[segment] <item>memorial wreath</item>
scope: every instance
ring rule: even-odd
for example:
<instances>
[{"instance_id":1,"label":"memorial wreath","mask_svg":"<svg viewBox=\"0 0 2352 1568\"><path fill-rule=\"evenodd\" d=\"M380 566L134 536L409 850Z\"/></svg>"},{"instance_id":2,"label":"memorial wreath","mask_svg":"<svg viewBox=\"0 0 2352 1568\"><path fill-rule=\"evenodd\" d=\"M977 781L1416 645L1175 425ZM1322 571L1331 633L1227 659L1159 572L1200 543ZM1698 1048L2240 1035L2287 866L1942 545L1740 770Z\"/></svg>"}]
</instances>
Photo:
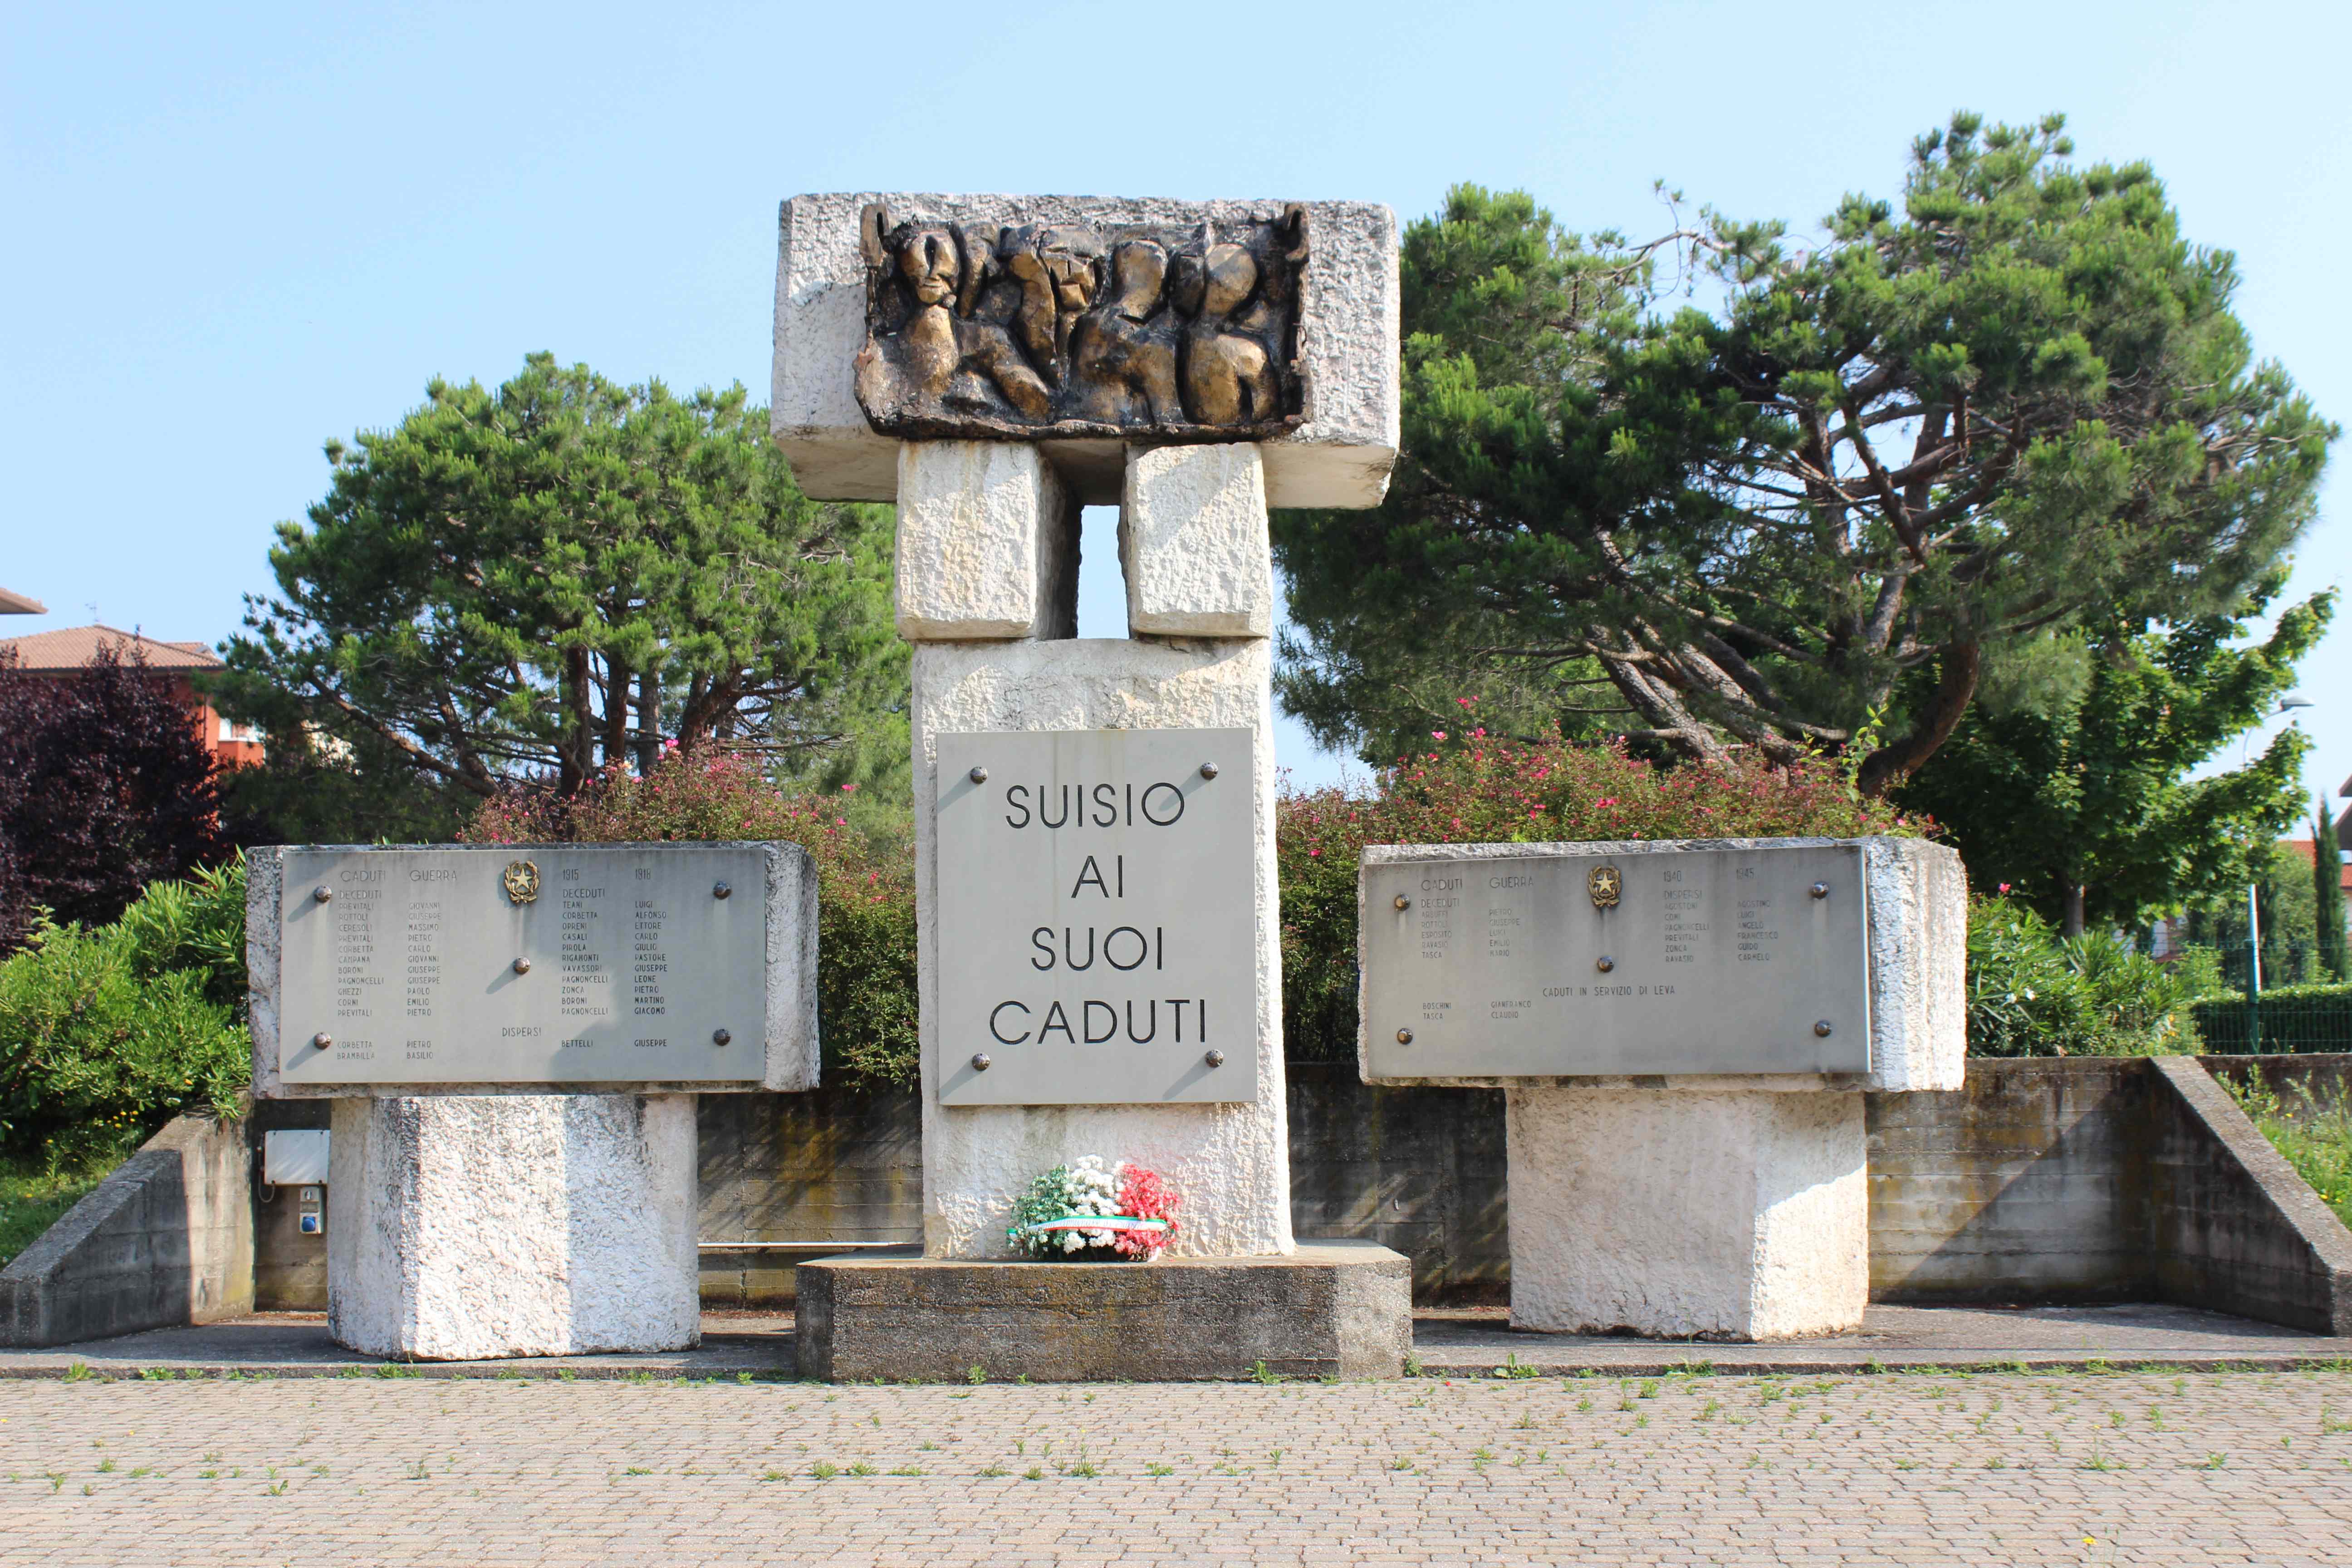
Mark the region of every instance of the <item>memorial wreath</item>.
<instances>
[{"instance_id":1,"label":"memorial wreath","mask_svg":"<svg viewBox=\"0 0 2352 1568\"><path fill-rule=\"evenodd\" d=\"M1176 1234L1177 1194L1156 1172L1125 1161L1107 1169L1099 1157L1087 1156L1048 1171L1034 1179L1028 1193L1015 1202L1008 1239L1020 1251L1040 1259L1087 1261L1147 1260L1167 1246Z\"/></svg>"}]
</instances>

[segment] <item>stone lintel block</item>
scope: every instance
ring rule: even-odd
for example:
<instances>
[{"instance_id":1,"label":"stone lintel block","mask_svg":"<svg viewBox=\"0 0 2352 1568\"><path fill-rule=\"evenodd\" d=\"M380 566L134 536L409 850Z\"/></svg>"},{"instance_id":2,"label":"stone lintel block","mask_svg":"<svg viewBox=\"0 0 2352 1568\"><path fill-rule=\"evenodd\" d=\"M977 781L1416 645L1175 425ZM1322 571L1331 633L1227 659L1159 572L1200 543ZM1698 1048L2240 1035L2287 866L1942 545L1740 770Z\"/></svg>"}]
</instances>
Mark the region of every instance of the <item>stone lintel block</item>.
<instances>
[{"instance_id":1,"label":"stone lintel block","mask_svg":"<svg viewBox=\"0 0 2352 1568\"><path fill-rule=\"evenodd\" d=\"M1078 508L1052 465L1034 444L989 441L940 441L899 443L895 595L898 630L909 641L1075 637Z\"/></svg>"},{"instance_id":2,"label":"stone lintel block","mask_svg":"<svg viewBox=\"0 0 2352 1568\"><path fill-rule=\"evenodd\" d=\"M1275 615L1264 466L1256 443L1130 447L1126 469L1118 536L1131 634L1239 637L1270 637Z\"/></svg>"},{"instance_id":3,"label":"stone lintel block","mask_svg":"<svg viewBox=\"0 0 2352 1568\"><path fill-rule=\"evenodd\" d=\"M859 218L869 204L881 203L895 216L922 216L957 225L1232 225L1276 218L1292 204L1278 200L1194 202L1114 197L861 192L802 195L781 205L771 428L804 492L819 500L897 500L897 441L872 429L856 397L854 362L866 340L866 282ZM1378 504L1400 445L1398 226L1390 208L1361 202L1305 202L1311 249L1302 296L1299 363L1307 379L1305 421L1265 447L1268 504L1279 507L1361 508ZM1087 457L1066 466L1087 505L1118 503L1118 469L1087 454L1103 441L1041 442L1058 462L1065 446Z\"/></svg>"},{"instance_id":4,"label":"stone lintel block","mask_svg":"<svg viewBox=\"0 0 2352 1568\"><path fill-rule=\"evenodd\" d=\"M1696 1092L1664 1095L1600 1082L1513 1086L1505 1098L1510 1176L1511 1322L1519 1328L1567 1332L1631 1331L1650 1336L1743 1341L1822 1335L1859 1328L1869 1294L1869 1223L1864 1099L1844 1093Z\"/></svg>"},{"instance_id":5,"label":"stone lintel block","mask_svg":"<svg viewBox=\"0 0 2352 1568\"><path fill-rule=\"evenodd\" d=\"M1965 1080L1967 876L1957 850L1922 839L1890 837L1851 838L1800 837L1369 846L1360 854L1365 866L1407 860L1508 858L1548 854L1604 855L1627 858L1732 848L1853 846L1863 848L1870 948L1871 1070L1868 1074L1674 1075L1538 1079L1440 1077L1408 1079L1366 1076L1370 1082L1500 1088L1541 1081L1706 1092L1955 1090ZM1366 1045L1360 1030L1360 1062Z\"/></svg>"},{"instance_id":6,"label":"stone lintel block","mask_svg":"<svg viewBox=\"0 0 2352 1568\"><path fill-rule=\"evenodd\" d=\"M808 1091L818 1087L821 1066L816 982L818 939L817 873L807 849L785 841L761 841L765 898L766 1028L760 1056L746 1058L746 1078L723 1081L618 1080L567 1085L567 1091L644 1095ZM279 1071L279 1009L284 856L289 846L258 846L247 849L248 1008L256 1100L331 1099L379 1095L399 1098L445 1094L482 1097L545 1092L537 1085L465 1083L370 1085L286 1083ZM326 846L349 852L396 854L405 849L450 846ZM630 847L657 856L685 846L648 844Z\"/></svg>"},{"instance_id":7,"label":"stone lintel block","mask_svg":"<svg viewBox=\"0 0 2352 1568\"><path fill-rule=\"evenodd\" d=\"M328 1276L330 1335L347 1348L388 1359L441 1361L689 1349L699 1342L695 1098L602 1095L339 1099L334 1103L329 1191Z\"/></svg>"},{"instance_id":8,"label":"stone lintel block","mask_svg":"<svg viewBox=\"0 0 2352 1568\"><path fill-rule=\"evenodd\" d=\"M971 1262L872 1252L803 1262L797 1284L797 1358L800 1375L845 1383L875 1378L961 1382L975 1365L991 1380L1046 1382L1234 1379L1249 1375L1257 1362L1286 1376L1397 1377L1411 1349L1410 1260L1376 1244L1335 1242L1301 1246L1291 1257L1111 1262Z\"/></svg>"},{"instance_id":9,"label":"stone lintel block","mask_svg":"<svg viewBox=\"0 0 2352 1568\"><path fill-rule=\"evenodd\" d=\"M1110 729L1250 729L1255 733L1255 863L1249 887L1233 889L1230 918L1254 922L1258 1006L1255 1100L1245 1102L964 1107L940 1105L939 847L934 813L916 810L924 1230L927 1254L935 1258L1003 1259L1012 1205L1041 1171L1083 1154L1133 1161L1160 1172L1182 1194L1181 1228L1171 1251L1204 1258L1288 1254L1293 1245L1287 1110L1281 1026L1281 962L1274 847L1275 776L1270 686L1272 646L1268 639L1118 639L918 643L911 660L914 785L919 803L936 800L940 733Z\"/></svg>"}]
</instances>

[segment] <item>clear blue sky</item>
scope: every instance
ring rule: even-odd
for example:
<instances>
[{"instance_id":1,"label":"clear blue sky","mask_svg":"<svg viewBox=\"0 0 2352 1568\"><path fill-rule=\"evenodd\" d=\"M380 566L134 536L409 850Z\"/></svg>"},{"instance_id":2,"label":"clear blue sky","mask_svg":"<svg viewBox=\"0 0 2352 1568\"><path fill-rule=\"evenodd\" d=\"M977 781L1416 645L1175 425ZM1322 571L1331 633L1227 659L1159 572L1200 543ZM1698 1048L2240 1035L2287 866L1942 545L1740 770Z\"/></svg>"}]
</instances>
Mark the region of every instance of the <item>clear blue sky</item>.
<instances>
[{"instance_id":1,"label":"clear blue sky","mask_svg":"<svg viewBox=\"0 0 2352 1568\"><path fill-rule=\"evenodd\" d=\"M0 584L47 601L52 615L0 621L0 634L103 618L166 637L218 639L236 627L241 593L266 589L268 531L323 490L322 440L396 421L432 375L498 381L539 348L623 378L767 385L776 202L798 191L877 188L1368 198L1422 216L1459 179L1529 189L1575 227L1658 228L1654 178L1736 213L1813 223L1849 188L1894 195L1908 140L1962 106L2011 121L2064 110L2086 158L2148 158L2168 182L2194 239L2238 251L2253 334L2336 419L2352 418L2352 340L2342 288L2352 214L2352 8L2339 5L2040 4L1821 11L1737 5L1286 5L1249 13L1040 5L958 12L792 5L61 5L12 9L5 40L6 385ZM2352 614L2305 668L2318 749L2306 782L2334 790L2352 769ZM2352 450L2341 450L2294 591L2352 581ZM1281 756L1304 783L1337 771L1288 728ZM1117 594L1090 574L1085 629L1118 631Z\"/></svg>"}]
</instances>

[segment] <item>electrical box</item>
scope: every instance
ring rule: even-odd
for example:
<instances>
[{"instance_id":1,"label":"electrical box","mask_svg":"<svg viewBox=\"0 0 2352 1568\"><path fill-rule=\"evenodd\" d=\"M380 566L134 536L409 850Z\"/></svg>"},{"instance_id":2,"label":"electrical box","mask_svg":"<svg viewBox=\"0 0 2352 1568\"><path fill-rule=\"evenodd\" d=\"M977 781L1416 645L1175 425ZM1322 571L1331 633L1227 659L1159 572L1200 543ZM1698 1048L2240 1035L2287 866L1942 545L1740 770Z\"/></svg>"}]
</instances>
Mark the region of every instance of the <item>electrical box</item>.
<instances>
[{"instance_id":1,"label":"electrical box","mask_svg":"<svg viewBox=\"0 0 2352 1568\"><path fill-rule=\"evenodd\" d=\"M273 1130L264 1133L262 1181L274 1185L296 1185L323 1184L329 1179L330 1131L324 1129Z\"/></svg>"}]
</instances>

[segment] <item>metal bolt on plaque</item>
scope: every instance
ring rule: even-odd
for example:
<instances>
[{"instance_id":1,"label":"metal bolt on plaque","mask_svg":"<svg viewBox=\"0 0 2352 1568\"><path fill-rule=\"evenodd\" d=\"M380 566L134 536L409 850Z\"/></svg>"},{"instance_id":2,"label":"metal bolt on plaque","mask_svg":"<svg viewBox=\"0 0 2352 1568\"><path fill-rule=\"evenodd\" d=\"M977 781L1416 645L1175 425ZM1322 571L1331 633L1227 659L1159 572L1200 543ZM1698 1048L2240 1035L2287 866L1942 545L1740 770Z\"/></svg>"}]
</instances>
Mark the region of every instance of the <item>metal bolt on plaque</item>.
<instances>
[{"instance_id":1,"label":"metal bolt on plaque","mask_svg":"<svg viewBox=\"0 0 2352 1568\"><path fill-rule=\"evenodd\" d=\"M1396 1033L1396 1039L1400 1045L1410 1045L1413 1038L1413 1032L1409 1028L1400 1028Z\"/></svg>"},{"instance_id":2,"label":"metal bolt on plaque","mask_svg":"<svg viewBox=\"0 0 2352 1568\"><path fill-rule=\"evenodd\" d=\"M1407 895L1399 894L1393 900L1394 908L1402 912L1411 907L1412 900Z\"/></svg>"},{"instance_id":3,"label":"metal bolt on plaque","mask_svg":"<svg viewBox=\"0 0 2352 1568\"><path fill-rule=\"evenodd\" d=\"M313 897L316 901L322 903L331 901L333 897L333 890L330 888L322 885L314 889Z\"/></svg>"},{"instance_id":4,"label":"metal bolt on plaque","mask_svg":"<svg viewBox=\"0 0 2352 1568\"><path fill-rule=\"evenodd\" d=\"M1816 900L1825 899L1831 890L1830 884L1825 881L1815 881L1809 889L1810 896Z\"/></svg>"},{"instance_id":5,"label":"metal bolt on plaque","mask_svg":"<svg viewBox=\"0 0 2352 1568\"><path fill-rule=\"evenodd\" d=\"M1596 959L1595 966L1598 971L1604 973L1612 972L1615 966L1615 962L1612 956L1607 955L1602 955Z\"/></svg>"},{"instance_id":6,"label":"metal bolt on plaque","mask_svg":"<svg viewBox=\"0 0 2352 1568\"><path fill-rule=\"evenodd\" d=\"M725 900L731 896L732 889L730 884L724 881L715 883L712 889L713 897L719 900Z\"/></svg>"},{"instance_id":7,"label":"metal bolt on plaque","mask_svg":"<svg viewBox=\"0 0 2352 1568\"><path fill-rule=\"evenodd\" d=\"M731 1043L731 1032L724 1026L714 1030L711 1037L716 1045L725 1047Z\"/></svg>"},{"instance_id":8,"label":"metal bolt on plaque","mask_svg":"<svg viewBox=\"0 0 2352 1568\"><path fill-rule=\"evenodd\" d=\"M1832 1025L1828 1019L1817 1020L1813 1026L1813 1032L1817 1037L1827 1037L1832 1033Z\"/></svg>"},{"instance_id":9,"label":"metal bolt on plaque","mask_svg":"<svg viewBox=\"0 0 2352 1568\"><path fill-rule=\"evenodd\" d=\"M1200 763L1199 773L1202 778L1213 780L1218 776L1219 771L1218 764L1212 761Z\"/></svg>"},{"instance_id":10,"label":"metal bolt on plaque","mask_svg":"<svg viewBox=\"0 0 2352 1568\"><path fill-rule=\"evenodd\" d=\"M531 968L531 961L527 957L519 957L513 960L511 967L514 973L519 975L528 973Z\"/></svg>"},{"instance_id":11,"label":"metal bolt on plaque","mask_svg":"<svg viewBox=\"0 0 2352 1568\"><path fill-rule=\"evenodd\" d=\"M1211 1049L1205 1053L1203 1059L1206 1065L1212 1068L1222 1068L1225 1059L1225 1054L1222 1050Z\"/></svg>"},{"instance_id":12,"label":"metal bolt on plaque","mask_svg":"<svg viewBox=\"0 0 2352 1568\"><path fill-rule=\"evenodd\" d=\"M332 1047L333 1040L330 1033L320 1032L314 1035L310 1043L316 1048L323 1050Z\"/></svg>"},{"instance_id":13,"label":"metal bolt on plaque","mask_svg":"<svg viewBox=\"0 0 2352 1568\"><path fill-rule=\"evenodd\" d=\"M974 1053L971 1059L971 1064L975 1071L987 1071L992 1064L992 1058L986 1053Z\"/></svg>"},{"instance_id":14,"label":"metal bolt on plaque","mask_svg":"<svg viewBox=\"0 0 2352 1568\"><path fill-rule=\"evenodd\" d=\"M976 765L969 770L968 777L974 784L984 784L989 776L988 769L984 766Z\"/></svg>"}]
</instances>

